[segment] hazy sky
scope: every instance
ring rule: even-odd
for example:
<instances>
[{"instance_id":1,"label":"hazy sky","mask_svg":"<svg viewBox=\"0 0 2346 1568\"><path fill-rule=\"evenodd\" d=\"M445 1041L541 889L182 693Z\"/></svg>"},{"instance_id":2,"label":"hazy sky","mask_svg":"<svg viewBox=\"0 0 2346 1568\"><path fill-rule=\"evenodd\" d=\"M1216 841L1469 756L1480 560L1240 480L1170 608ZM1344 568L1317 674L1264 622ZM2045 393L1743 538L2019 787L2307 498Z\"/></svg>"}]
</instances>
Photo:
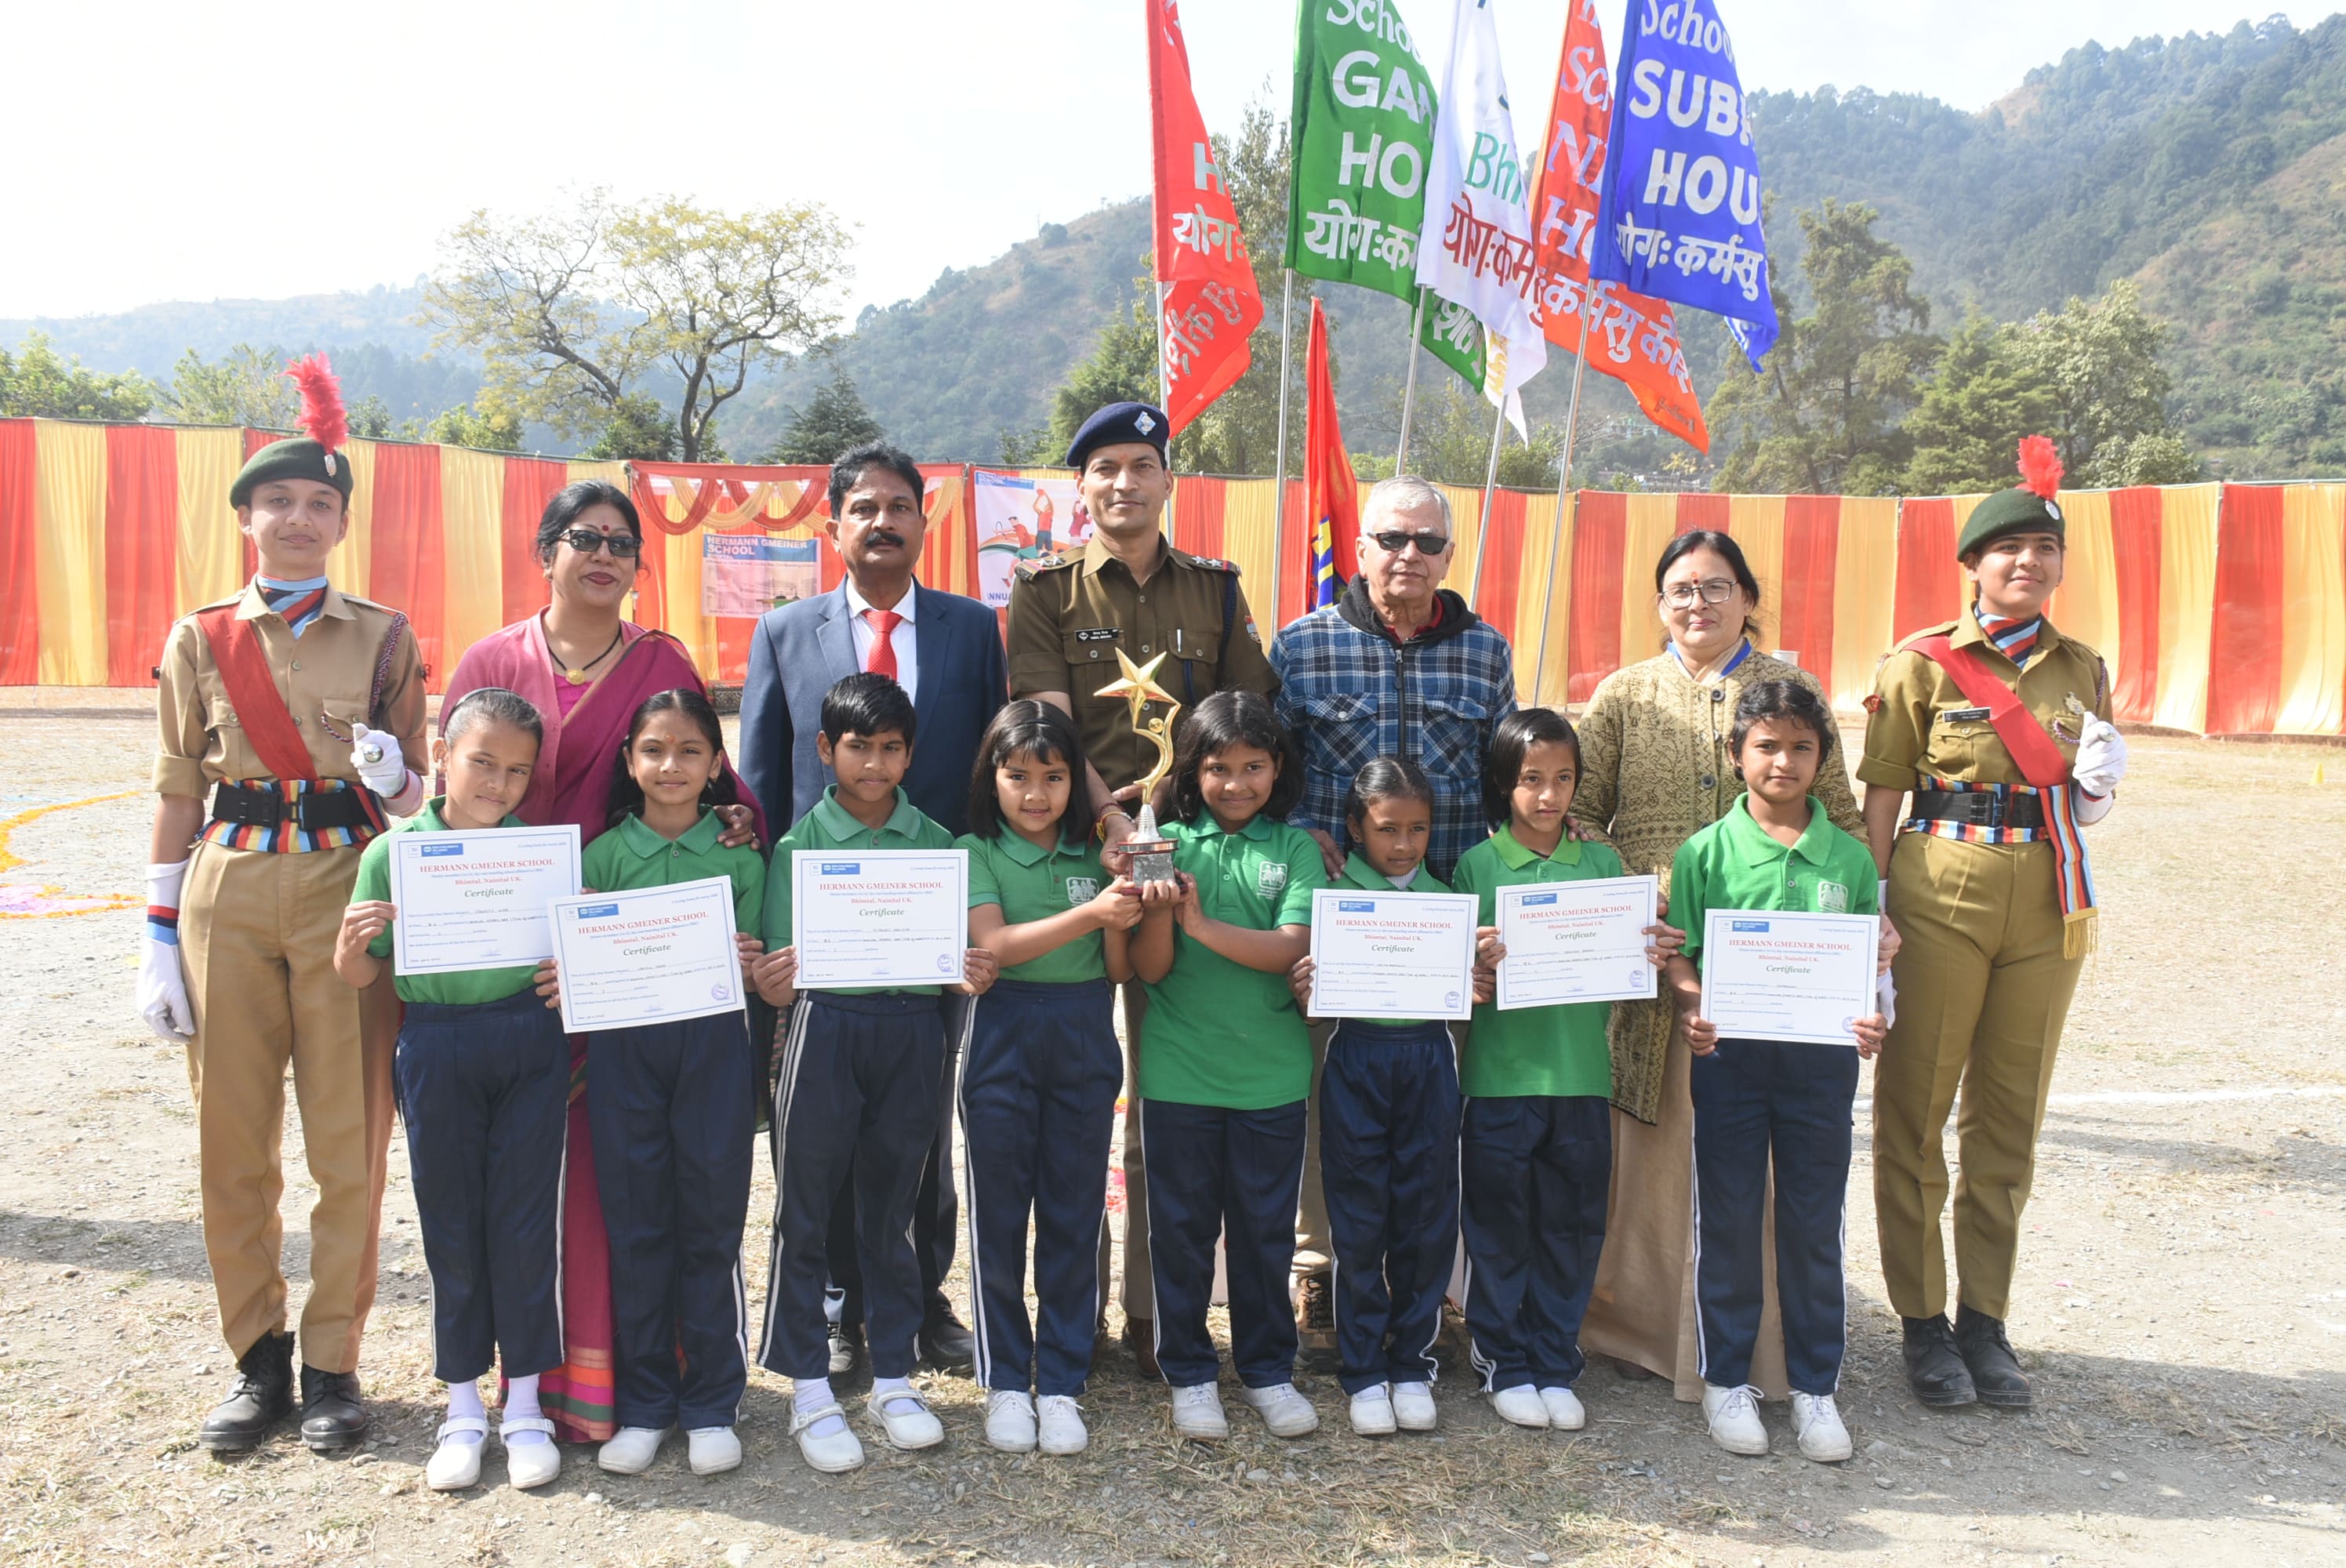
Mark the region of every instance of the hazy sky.
<instances>
[{"instance_id":1,"label":"hazy sky","mask_svg":"<svg viewBox=\"0 0 2346 1568\"><path fill-rule=\"evenodd\" d=\"M859 227L850 308L922 293L942 268L983 262L1038 227L1148 189L1144 0L668 0L664 3L401 0L364 6L120 3L25 5L9 24L10 63L0 98L0 191L13 233L0 250L0 317L105 312L161 299L261 298L406 281L434 266L438 237L474 208L525 211L558 202L566 187L606 184L625 198L672 191L730 208L818 199ZM1732 30L1747 88L1915 90L1976 109L2080 42L2216 30L2272 11L2271 0L1712 0ZM1181 11L1208 127L1230 129L1248 101L1266 93L1285 112L1294 13L1279 0L1185 0ZM1568 0L1494 0L1521 137L1536 136ZM1405 19L1436 73L1448 50L1449 0L1383 0ZM1599 0L1610 46L1617 49L1624 0ZM2328 5L2281 7L2300 28L2319 22Z\"/></svg>"}]
</instances>

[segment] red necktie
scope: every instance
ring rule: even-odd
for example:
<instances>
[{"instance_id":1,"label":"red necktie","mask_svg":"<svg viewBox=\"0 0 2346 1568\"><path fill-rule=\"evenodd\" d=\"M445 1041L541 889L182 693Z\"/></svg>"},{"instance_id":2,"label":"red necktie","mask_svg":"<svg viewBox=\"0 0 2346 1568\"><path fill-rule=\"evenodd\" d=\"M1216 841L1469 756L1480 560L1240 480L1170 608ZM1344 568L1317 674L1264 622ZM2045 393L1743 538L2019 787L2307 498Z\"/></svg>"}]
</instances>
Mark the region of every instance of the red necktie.
<instances>
[{"instance_id":1,"label":"red necktie","mask_svg":"<svg viewBox=\"0 0 2346 1568\"><path fill-rule=\"evenodd\" d=\"M898 663L891 638L892 631L904 618L895 612L873 608L862 613L875 635L869 653L867 666L868 671L885 675L892 679L898 677Z\"/></svg>"}]
</instances>

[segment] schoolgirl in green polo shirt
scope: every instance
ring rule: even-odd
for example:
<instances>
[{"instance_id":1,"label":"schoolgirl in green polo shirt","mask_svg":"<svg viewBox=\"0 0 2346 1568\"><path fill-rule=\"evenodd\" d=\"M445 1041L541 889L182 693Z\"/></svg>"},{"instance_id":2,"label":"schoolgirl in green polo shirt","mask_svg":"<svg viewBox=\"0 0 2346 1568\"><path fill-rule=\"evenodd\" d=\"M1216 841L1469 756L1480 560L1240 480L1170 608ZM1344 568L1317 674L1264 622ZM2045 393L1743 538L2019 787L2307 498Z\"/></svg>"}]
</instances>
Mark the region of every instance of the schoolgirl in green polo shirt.
<instances>
[{"instance_id":1,"label":"schoolgirl in green polo shirt","mask_svg":"<svg viewBox=\"0 0 2346 1568\"><path fill-rule=\"evenodd\" d=\"M1071 804L1086 764L1075 723L1054 705L1020 699L998 711L980 742L970 784L969 831L956 841L969 855L970 940L1001 962L1000 977L972 1007L958 1094L966 1149L975 1377L987 1392L986 1441L1004 1451L1080 1452L1089 1441L1076 1403L1089 1369L1101 1284L1097 1256L1115 1106L1124 1074L1109 984L1132 979L1127 935L1142 916L1139 891L1129 879L1107 875L1085 809ZM1037 1315L1030 1325L1025 1306L1025 1264L1031 1215Z\"/></svg>"},{"instance_id":2,"label":"schoolgirl in green polo shirt","mask_svg":"<svg viewBox=\"0 0 2346 1568\"><path fill-rule=\"evenodd\" d=\"M425 1473L433 1491L460 1490L476 1483L489 1426L476 1381L500 1357L508 1385L500 1431L514 1487L543 1486L559 1472L553 1423L539 1412L539 1376L564 1362L558 1308L560 1190L569 1082L566 1045L558 1017L534 991L535 965L394 978L404 1008L393 1061L398 1105L405 1121L413 1185L433 1295L434 1375L448 1386L448 1413ZM514 691L487 687L467 693L447 716L434 751L447 790L364 849L333 958L337 974L360 989L373 983L393 950L396 910L389 901L392 840L400 833L478 830L523 825L510 809L523 799L544 737L541 715Z\"/></svg>"},{"instance_id":3,"label":"schoolgirl in green polo shirt","mask_svg":"<svg viewBox=\"0 0 2346 1568\"><path fill-rule=\"evenodd\" d=\"M1833 1402L1846 1339L1843 1231L1859 1059L1879 1052L1888 1023L1878 1013L1851 1023L1851 1049L1808 1044L1725 1038L1699 1013L1704 926L1710 910L1877 914L1876 867L1867 847L1832 825L1810 791L1836 744L1832 716L1811 688L1786 679L1751 684L1738 703L1729 749L1747 790L1728 813L1681 845L1672 863L1671 917L1686 932L1684 950L1665 970L1691 1052L1696 1207L1695 1286L1705 1414L1713 1440L1732 1453L1766 1454L1770 1442L1748 1377L1762 1310L1764 1203L1772 1172L1776 1278L1796 1441L1805 1457L1830 1463L1851 1457L1851 1439Z\"/></svg>"},{"instance_id":4,"label":"schoolgirl in green polo shirt","mask_svg":"<svg viewBox=\"0 0 2346 1568\"><path fill-rule=\"evenodd\" d=\"M1572 1389L1586 1363L1577 1338L1595 1280L1605 1233L1611 1166L1608 1003L1583 1003L1502 1011L1478 1000L1464 1049L1461 1142L1462 1228L1469 1267L1465 1308L1473 1361L1498 1414L1521 1427L1580 1430L1586 1415ZM1613 850L1571 838L1565 820L1582 764L1578 740L1569 723L1554 710L1529 708L1507 716L1495 727L1483 773L1485 810L1495 834L1462 855L1452 878L1457 891L1479 895L1483 924L1494 923L1497 889L1530 883L1615 878L1625 874Z\"/></svg>"},{"instance_id":5,"label":"schoolgirl in green polo shirt","mask_svg":"<svg viewBox=\"0 0 2346 1568\"><path fill-rule=\"evenodd\" d=\"M1280 820L1300 796L1303 779L1293 741L1260 696L1223 690L1198 703L1179 730L1169 784L1178 901L1147 911L1131 944L1134 967L1149 993L1138 1059L1158 1364L1173 1390L1174 1428L1182 1436L1216 1441L1229 1431L1216 1385L1220 1363L1207 1325L1217 1235L1226 1237L1232 1349L1244 1398L1276 1436L1295 1437L1317 1429L1317 1412L1291 1383L1298 1340L1289 1290L1311 1072L1309 1030L1288 988L1287 972L1308 951L1312 890L1325 882L1317 842Z\"/></svg>"}]
</instances>

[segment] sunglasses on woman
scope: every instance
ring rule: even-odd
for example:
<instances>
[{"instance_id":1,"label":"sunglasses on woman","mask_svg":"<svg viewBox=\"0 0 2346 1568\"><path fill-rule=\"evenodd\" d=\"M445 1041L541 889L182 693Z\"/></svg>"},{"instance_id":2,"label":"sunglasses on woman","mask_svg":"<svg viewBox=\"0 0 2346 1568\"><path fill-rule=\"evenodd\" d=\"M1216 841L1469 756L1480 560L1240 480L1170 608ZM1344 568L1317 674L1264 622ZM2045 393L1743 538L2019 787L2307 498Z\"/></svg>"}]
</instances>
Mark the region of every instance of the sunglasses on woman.
<instances>
[{"instance_id":1,"label":"sunglasses on woman","mask_svg":"<svg viewBox=\"0 0 2346 1568\"><path fill-rule=\"evenodd\" d=\"M633 558L639 555L641 542L635 535L606 535L587 528L574 528L561 535L562 540L581 555L592 555L599 549L607 549L615 559Z\"/></svg>"}]
</instances>

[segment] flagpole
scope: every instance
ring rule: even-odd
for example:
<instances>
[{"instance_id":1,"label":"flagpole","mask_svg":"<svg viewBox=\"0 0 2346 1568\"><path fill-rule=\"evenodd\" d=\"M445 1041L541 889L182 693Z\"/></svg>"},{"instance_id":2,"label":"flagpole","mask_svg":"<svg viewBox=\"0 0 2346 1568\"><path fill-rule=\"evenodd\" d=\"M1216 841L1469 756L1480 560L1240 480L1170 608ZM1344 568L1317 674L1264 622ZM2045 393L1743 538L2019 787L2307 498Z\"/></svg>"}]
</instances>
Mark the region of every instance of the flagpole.
<instances>
[{"instance_id":1,"label":"flagpole","mask_svg":"<svg viewBox=\"0 0 2346 1568\"><path fill-rule=\"evenodd\" d=\"M1557 509L1553 529L1546 574L1540 636L1535 670L1533 703L1538 707L1543 693L1549 631L1554 618L1556 569L1561 538L1566 527L1570 503L1569 485L1574 456L1577 414L1586 362L1585 342L1576 356L1576 370L1568 406L1566 437L1560 465Z\"/></svg>"},{"instance_id":2,"label":"flagpole","mask_svg":"<svg viewBox=\"0 0 2346 1568\"><path fill-rule=\"evenodd\" d=\"M1271 581L1270 620L1278 624L1286 554L1283 529L1288 428L1288 400L1290 379L1290 331L1294 271L1290 267L1283 271L1280 385L1278 404Z\"/></svg>"},{"instance_id":3,"label":"flagpole","mask_svg":"<svg viewBox=\"0 0 2346 1568\"><path fill-rule=\"evenodd\" d=\"M1475 546L1471 569L1467 597L1469 607L1473 607L1479 596L1480 575L1488 532L1497 460L1505 423L1506 402L1503 393L1495 421L1484 484L1483 489Z\"/></svg>"},{"instance_id":4,"label":"flagpole","mask_svg":"<svg viewBox=\"0 0 2346 1568\"><path fill-rule=\"evenodd\" d=\"M1397 475L1407 472L1407 446L1413 412L1414 390L1417 379L1419 338L1422 328L1426 290L1421 286L1417 291L1407 343L1407 371L1404 386L1404 396L1401 417L1401 432L1394 472Z\"/></svg>"}]
</instances>

